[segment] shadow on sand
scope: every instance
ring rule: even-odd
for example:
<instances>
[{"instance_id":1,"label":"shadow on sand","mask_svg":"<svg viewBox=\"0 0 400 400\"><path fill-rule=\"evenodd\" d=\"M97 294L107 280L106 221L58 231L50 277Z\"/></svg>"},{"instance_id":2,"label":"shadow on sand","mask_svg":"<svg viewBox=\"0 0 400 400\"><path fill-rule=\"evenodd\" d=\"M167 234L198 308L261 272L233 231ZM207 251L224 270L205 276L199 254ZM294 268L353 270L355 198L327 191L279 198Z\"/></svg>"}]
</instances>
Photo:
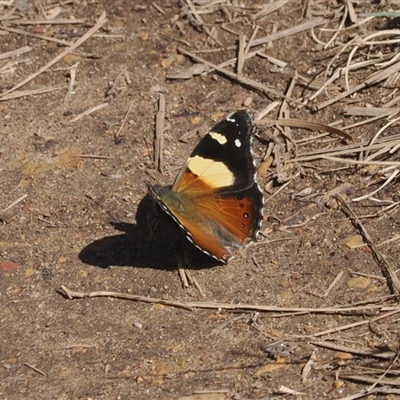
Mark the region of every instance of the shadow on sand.
<instances>
[{"instance_id":1,"label":"shadow on sand","mask_svg":"<svg viewBox=\"0 0 400 400\"><path fill-rule=\"evenodd\" d=\"M154 202L149 196L145 196L140 203L136 215L137 224L118 222L111 223L120 234L103 238L95 241L86 246L79 254L79 259L84 263L104 268L111 266L126 266L163 269L177 269L177 255L183 256L188 251L192 256L192 268L198 269L203 268L209 268L220 264L219 262L204 254L188 241L182 229L164 212Z\"/></svg>"}]
</instances>

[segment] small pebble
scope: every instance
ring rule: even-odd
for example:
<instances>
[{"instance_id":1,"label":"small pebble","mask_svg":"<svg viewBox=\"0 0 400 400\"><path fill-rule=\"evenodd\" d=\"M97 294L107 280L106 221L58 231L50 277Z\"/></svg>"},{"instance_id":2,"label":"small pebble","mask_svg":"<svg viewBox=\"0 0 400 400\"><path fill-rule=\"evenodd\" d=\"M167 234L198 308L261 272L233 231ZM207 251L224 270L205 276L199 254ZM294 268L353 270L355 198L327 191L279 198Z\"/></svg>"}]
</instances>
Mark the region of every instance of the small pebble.
<instances>
[{"instance_id":1,"label":"small pebble","mask_svg":"<svg viewBox=\"0 0 400 400\"><path fill-rule=\"evenodd\" d=\"M143 325L143 324L137 321L134 321L133 325L137 328L140 329L142 329Z\"/></svg>"}]
</instances>

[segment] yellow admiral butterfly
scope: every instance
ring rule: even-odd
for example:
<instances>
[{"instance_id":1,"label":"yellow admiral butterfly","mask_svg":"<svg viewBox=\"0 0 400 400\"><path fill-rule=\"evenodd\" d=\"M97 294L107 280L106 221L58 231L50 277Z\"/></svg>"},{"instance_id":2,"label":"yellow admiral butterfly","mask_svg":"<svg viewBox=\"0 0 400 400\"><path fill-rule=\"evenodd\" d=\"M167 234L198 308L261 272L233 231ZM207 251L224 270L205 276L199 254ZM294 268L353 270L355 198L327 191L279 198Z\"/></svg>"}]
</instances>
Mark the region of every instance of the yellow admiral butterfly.
<instances>
[{"instance_id":1,"label":"yellow admiral butterfly","mask_svg":"<svg viewBox=\"0 0 400 400\"><path fill-rule=\"evenodd\" d=\"M213 127L197 145L176 178L171 188L155 186L149 188L151 196L156 199L162 209L170 215L186 233L188 239L203 252L224 263L232 259L231 248L241 248L255 240L262 222L263 204L263 194L256 181L256 168L251 147L256 128L252 115L246 110L240 110L229 115Z\"/></svg>"}]
</instances>

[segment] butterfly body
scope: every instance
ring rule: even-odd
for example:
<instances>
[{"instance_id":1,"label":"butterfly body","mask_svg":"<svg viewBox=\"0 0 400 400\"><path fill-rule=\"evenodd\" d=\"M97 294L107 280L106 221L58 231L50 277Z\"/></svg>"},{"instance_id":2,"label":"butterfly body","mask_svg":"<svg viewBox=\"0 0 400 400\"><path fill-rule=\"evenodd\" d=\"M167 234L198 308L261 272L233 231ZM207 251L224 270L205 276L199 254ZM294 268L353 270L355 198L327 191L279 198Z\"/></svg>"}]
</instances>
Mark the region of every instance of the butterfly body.
<instances>
[{"instance_id":1,"label":"butterfly body","mask_svg":"<svg viewBox=\"0 0 400 400\"><path fill-rule=\"evenodd\" d=\"M166 188L158 186L150 187L150 192L160 205L179 225L185 232L189 240L193 242L200 250L222 262L227 263L233 256L230 248L241 248L255 240L262 221L263 195L255 180L256 170L251 149L251 145L256 129L252 116L248 111L242 110L231 114L212 128L195 148L176 178L171 188Z\"/></svg>"}]
</instances>

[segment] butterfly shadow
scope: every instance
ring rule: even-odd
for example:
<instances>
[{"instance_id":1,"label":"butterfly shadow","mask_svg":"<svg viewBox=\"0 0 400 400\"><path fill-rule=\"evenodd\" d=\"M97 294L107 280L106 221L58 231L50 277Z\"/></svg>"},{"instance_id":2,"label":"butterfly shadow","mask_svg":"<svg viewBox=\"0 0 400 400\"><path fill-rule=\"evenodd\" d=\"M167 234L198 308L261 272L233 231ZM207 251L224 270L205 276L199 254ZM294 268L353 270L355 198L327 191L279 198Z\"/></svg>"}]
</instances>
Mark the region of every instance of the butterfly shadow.
<instances>
[{"instance_id":1,"label":"butterfly shadow","mask_svg":"<svg viewBox=\"0 0 400 400\"><path fill-rule=\"evenodd\" d=\"M181 228L147 195L141 201L136 212L136 224L121 222L109 222L120 234L99 239L91 243L81 250L78 256L83 263L104 268L111 266L127 266L168 270L178 269L177 259L183 259L188 253L191 257L190 268L197 269L210 268L221 264L216 260L204 254L187 240Z\"/></svg>"}]
</instances>

